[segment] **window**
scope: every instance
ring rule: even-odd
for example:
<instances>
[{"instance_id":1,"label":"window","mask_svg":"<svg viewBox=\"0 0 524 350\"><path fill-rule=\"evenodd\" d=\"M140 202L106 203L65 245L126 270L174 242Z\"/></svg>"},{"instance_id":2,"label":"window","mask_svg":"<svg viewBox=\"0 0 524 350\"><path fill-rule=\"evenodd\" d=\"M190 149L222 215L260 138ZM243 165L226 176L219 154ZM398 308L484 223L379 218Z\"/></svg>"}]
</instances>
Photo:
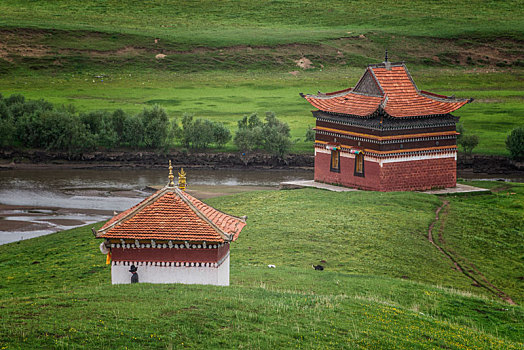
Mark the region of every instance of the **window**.
<instances>
[{"instance_id":1,"label":"window","mask_svg":"<svg viewBox=\"0 0 524 350\"><path fill-rule=\"evenodd\" d=\"M355 170L354 175L364 177L364 157L363 153L357 153L359 154L355 154Z\"/></svg>"},{"instance_id":2,"label":"window","mask_svg":"<svg viewBox=\"0 0 524 350\"><path fill-rule=\"evenodd\" d=\"M333 172L340 172L340 151L338 150L332 150L331 153L331 163L330 170Z\"/></svg>"}]
</instances>

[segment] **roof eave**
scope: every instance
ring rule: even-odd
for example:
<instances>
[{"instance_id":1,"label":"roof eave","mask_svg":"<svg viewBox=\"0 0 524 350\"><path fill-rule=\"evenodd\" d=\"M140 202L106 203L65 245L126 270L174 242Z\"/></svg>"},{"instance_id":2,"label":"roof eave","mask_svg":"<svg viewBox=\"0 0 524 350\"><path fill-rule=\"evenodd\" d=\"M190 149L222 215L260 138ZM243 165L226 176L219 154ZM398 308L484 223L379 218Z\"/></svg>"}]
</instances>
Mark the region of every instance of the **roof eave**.
<instances>
[{"instance_id":1,"label":"roof eave","mask_svg":"<svg viewBox=\"0 0 524 350\"><path fill-rule=\"evenodd\" d=\"M217 225L213 222L196 207L187 197L182 194L180 189L175 188L175 192L195 213L199 217L210 225L222 238L226 242L230 242L234 240L234 234L229 234L223 230ZM235 217L239 220L245 223L242 219Z\"/></svg>"},{"instance_id":2,"label":"roof eave","mask_svg":"<svg viewBox=\"0 0 524 350\"><path fill-rule=\"evenodd\" d=\"M139 212L145 207L152 203L159 197L164 194L168 190L173 188L165 185L165 187L158 191L138 205L131 211L127 214L117 220L110 225L97 231L96 232L96 238L104 238L103 235L108 231L124 221L127 221Z\"/></svg>"}]
</instances>

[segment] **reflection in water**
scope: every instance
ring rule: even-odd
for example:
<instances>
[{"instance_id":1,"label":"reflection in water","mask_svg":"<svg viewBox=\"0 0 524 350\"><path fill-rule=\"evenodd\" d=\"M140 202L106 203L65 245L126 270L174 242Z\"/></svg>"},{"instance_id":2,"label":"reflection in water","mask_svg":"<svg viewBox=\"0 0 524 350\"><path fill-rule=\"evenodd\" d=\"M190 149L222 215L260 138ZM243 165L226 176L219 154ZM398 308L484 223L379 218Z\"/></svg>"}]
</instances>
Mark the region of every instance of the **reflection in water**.
<instances>
[{"instance_id":1,"label":"reflection in water","mask_svg":"<svg viewBox=\"0 0 524 350\"><path fill-rule=\"evenodd\" d=\"M164 186L167 182L167 169L146 170L142 169L103 170L89 169L40 169L36 170L12 170L0 171L0 244L31 238L65 229L106 220L113 215L114 211L119 212L131 207L150 194L148 186ZM303 170L225 170L187 169L188 191L196 196L207 197L211 195L235 193L241 187L248 190L260 188L276 188L280 182L297 180L312 179L313 175L311 171ZM213 194L213 188L220 189Z\"/></svg>"}]
</instances>

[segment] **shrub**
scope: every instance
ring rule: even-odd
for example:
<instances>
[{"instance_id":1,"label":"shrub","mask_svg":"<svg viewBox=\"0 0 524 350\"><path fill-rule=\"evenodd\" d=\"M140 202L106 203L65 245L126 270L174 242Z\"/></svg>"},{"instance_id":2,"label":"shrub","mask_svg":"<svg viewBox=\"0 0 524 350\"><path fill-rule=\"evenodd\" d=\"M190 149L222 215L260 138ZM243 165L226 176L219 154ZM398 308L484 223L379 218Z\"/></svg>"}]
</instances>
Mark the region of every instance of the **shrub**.
<instances>
[{"instance_id":1,"label":"shrub","mask_svg":"<svg viewBox=\"0 0 524 350\"><path fill-rule=\"evenodd\" d=\"M277 156L282 157L288 154L292 144L290 138L290 129L287 123L282 122L276 118L275 113L271 112L266 113L265 123L263 127L264 143L264 148L270 153Z\"/></svg>"},{"instance_id":2,"label":"shrub","mask_svg":"<svg viewBox=\"0 0 524 350\"><path fill-rule=\"evenodd\" d=\"M207 148L209 144L213 142L213 126L212 122L206 119L196 119L191 129L190 141L191 147L198 149L203 149Z\"/></svg>"},{"instance_id":3,"label":"shrub","mask_svg":"<svg viewBox=\"0 0 524 350\"><path fill-rule=\"evenodd\" d=\"M129 147L136 148L143 146L143 126L142 119L136 115L127 117L124 121L123 128L122 140L125 145Z\"/></svg>"},{"instance_id":4,"label":"shrub","mask_svg":"<svg viewBox=\"0 0 524 350\"><path fill-rule=\"evenodd\" d=\"M119 145L120 139L114 128L112 115L108 112L104 111L92 111L94 112L84 113L79 116L85 126L87 131L92 135L97 145L102 147L111 148Z\"/></svg>"},{"instance_id":5,"label":"shrub","mask_svg":"<svg viewBox=\"0 0 524 350\"><path fill-rule=\"evenodd\" d=\"M283 158L289 151L292 144L290 138L290 129L287 124L277 119L275 113L271 112L266 112L265 122L260 121L256 112L249 117L245 116L238 123L238 130L235 136L234 141L235 145L243 152L259 149L263 149L272 154Z\"/></svg>"},{"instance_id":6,"label":"shrub","mask_svg":"<svg viewBox=\"0 0 524 350\"><path fill-rule=\"evenodd\" d=\"M213 125L213 140L217 147L223 147L225 144L231 140L231 133L229 129L223 124L222 123L214 122Z\"/></svg>"},{"instance_id":7,"label":"shrub","mask_svg":"<svg viewBox=\"0 0 524 350\"><path fill-rule=\"evenodd\" d=\"M0 147L8 146L13 144L15 133L15 126L9 110L0 93Z\"/></svg>"},{"instance_id":8,"label":"shrub","mask_svg":"<svg viewBox=\"0 0 524 350\"><path fill-rule=\"evenodd\" d=\"M305 141L315 141L315 130L309 126L306 132L305 137Z\"/></svg>"},{"instance_id":9,"label":"shrub","mask_svg":"<svg viewBox=\"0 0 524 350\"><path fill-rule=\"evenodd\" d=\"M254 113L249 116L245 116L240 120L238 122L238 130L235 135L234 142L237 147L243 152L246 152L257 149L262 149L264 146L264 140L263 127L264 123L261 121L256 113Z\"/></svg>"},{"instance_id":10,"label":"shrub","mask_svg":"<svg viewBox=\"0 0 524 350\"><path fill-rule=\"evenodd\" d=\"M278 128L272 127L267 130L265 134L265 149L270 153L277 156L282 157L288 154L292 144L289 136L287 136L283 133L279 132Z\"/></svg>"},{"instance_id":11,"label":"shrub","mask_svg":"<svg viewBox=\"0 0 524 350\"><path fill-rule=\"evenodd\" d=\"M505 142L511 158L518 161L524 160L524 126L520 126L512 130L510 134L507 137Z\"/></svg>"},{"instance_id":12,"label":"shrub","mask_svg":"<svg viewBox=\"0 0 524 350\"><path fill-rule=\"evenodd\" d=\"M157 105L150 109L145 109L137 115L128 115L119 109L113 112L101 111L95 111L78 114L72 106L63 106L56 108L50 103L44 100L26 100L23 95L15 94L5 99L0 93L0 147L14 145L25 147L40 148L76 152L93 149L96 145L108 148L120 146L158 148L165 147L171 144L176 132L165 111ZM216 136L210 142L224 143L229 140L227 133L218 126L213 125Z\"/></svg>"},{"instance_id":13,"label":"shrub","mask_svg":"<svg viewBox=\"0 0 524 350\"><path fill-rule=\"evenodd\" d=\"M244 152L248 152L257 149L262 149L264 146L264 140L265 140L262 127L258 126L251 129L246 128L244 129L239 129L235 135L234 142L238 149Z\"/></svg>"},{"instance_id":14,"label":"shrub","mask_svg":"<svg viewBox=\"0 0 524 350\"><path fill-rule=\"evenodd\" d=\"M221 147L227 143L231 138L231 132L221 123L215 122L205 119L199 119L193 120L193 115L188 114L184 114L182 121L182 126L180 129L176 125L177 131L175 132L183 145L188 148L203 149L208 148L210 144L214 144L218 147Z\"/></svg>"},{"instance_id":15,"label":"shrub","mask_svg":"<svg viewBox=\"0 0 524 350\"><path fill-rule=\"evenodd\" d=\"M144 109L138 116L142 121L144 134L143 139L144 145L149 148L159 148L164 146L169 143L167 138L169 129L169 122L168 117L164 109L160 108L157 104L151 109Z\"/></svg>"},{"instance_id":16,"label":"shrub","mask_svg":"<svg viewBox=\"0 0 524 350\"><path fill-rule=\"evenodd\" d=\"M10 98L5 99L7 105L10 106L14 104L22 104L22 106L25 102L25 98L23 95L19 94L14 94L9 97Z\"/></svg>"},{"instance_id":17,"label":"shrub","mask_svg":"<svg viewBox=\"0 0 524 350\"><path fill-rule=\"evenodd\" d=\"M40 140L42 143L39 147L55 150L64 150L70 153L78 153L82 151L92 150L95 146L96 142L94 135L89 133L86 127L79 118L71 114L65 110L54 110L52 111L44 111L40 116L42 120L41 127L42 136Z\"/></svg>"},{"instance_id":18,"label":"shrub","mask_svg":"<svg viewBox=\"0 0 524 350\"><path fill-rule=\"evenodd\" d=\"M457 143L460 144L460 141L463 136L464 135L466 131L462 123L458 123L457 125L456 123L456 132L458 133L457 138Z\"/></svg>"},{"instance_id":19,"label":"shrub","mask_svg":"<svg viewBox=\"0 0 524 350\"><path fill-rule=\"evenodd\" d=\"M471 155L474 148L478 145L479 141L479 139L477 135L469 135L467 134L462 136L458 142L462 146L463 150L467 155Z\"/></svg>"},{"instance_id":20,"label":"shrub","mask_svg":"<svg viewBox=\"0 0 524 350\"><path fill-rule=\"evenodd\" d=\"M9 146L13 145L14 141L16 128L11 118L5 118L5 119L0 117L0 147Z\"/></svg>"},{"instance_id":21,"label":"shrub","mask_svg":"<svg viewBox=\"0 0 524 350\"><path fill-rule=\"evenodd\" d=\"M121 144L123 141L124 130L124 126L128 117L122 109L118 109L113 112L111 116L112 122L112 126L117 135L118 139L118 144Z\"/></svg>"}]
</instances>

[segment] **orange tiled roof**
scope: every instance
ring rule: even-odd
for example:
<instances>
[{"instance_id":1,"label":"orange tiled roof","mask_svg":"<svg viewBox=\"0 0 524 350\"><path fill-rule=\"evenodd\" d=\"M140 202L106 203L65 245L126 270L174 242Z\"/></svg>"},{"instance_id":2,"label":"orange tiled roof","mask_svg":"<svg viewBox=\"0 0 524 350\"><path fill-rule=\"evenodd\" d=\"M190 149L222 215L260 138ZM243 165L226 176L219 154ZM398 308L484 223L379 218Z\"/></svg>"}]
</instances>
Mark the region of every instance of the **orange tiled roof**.
<instances>
[{"instance_id":1,"label":"orange tiled roof","mask_svg":"<svg viewBox=\"0 0 524 350\"><path fill-rule=\"evenodd\" d=\"M354 93L350 92L344 94L331 97L332 96L326 94L326 97L321 97L306 95L305 97L312 105L320 110L327 112L350 114L362 116L368 116L378 109L382 101L382 97L366 96Z\"/></svg>"},{"instance_id":2,"label":"orange tiled roof","mask_svg":"<svg viewBox=\"0 0 524 350\"><path fill-rule=\"evenodd\" d=\"M97 233L97 238L138 239L148 239L199 242L223 242L235 240L246 224L244 219L225 214L209 206L175 187L167 186L133 207L117 215L108 221Z\"/></svg>"},{"instance_id":3,"label":"orange tiled roof","mask_svg":"<svg viewBox=\"0 0 524 350\"><path fill-rule=\"evenodd\" d=\"M333 93L314 95L302 95L306 100L321 111L360 116L369 116L380 108L393 117L404 117L448 114L458 109L473 99L457 99L418 90L404 64L392 64L388 70L385 64L378 65L370 65L361 79L366 78L372 81L370 92L363 89L348 89Z\"/></svg>"}]
</instances>

